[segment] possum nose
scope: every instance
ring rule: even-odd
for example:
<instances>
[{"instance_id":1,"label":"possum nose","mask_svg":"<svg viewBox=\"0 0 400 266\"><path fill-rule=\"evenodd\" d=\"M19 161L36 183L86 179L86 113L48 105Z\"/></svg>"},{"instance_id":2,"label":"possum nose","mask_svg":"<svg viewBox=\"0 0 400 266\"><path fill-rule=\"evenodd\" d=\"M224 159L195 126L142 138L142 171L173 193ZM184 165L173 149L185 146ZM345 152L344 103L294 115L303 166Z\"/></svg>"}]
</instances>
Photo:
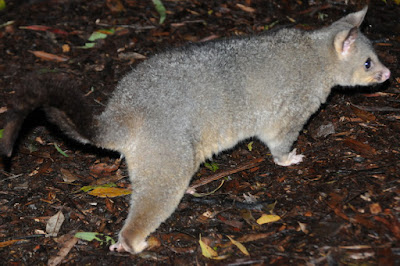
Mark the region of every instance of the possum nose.
<instances>
[{"instance_id":1,"label":"possum nose","mask_svg":"<svg viewBox=\"0 0 400 266\"><path fill-rule=\"evenodd\" d=\"M386 68L386 70L385 68L382 72L382 78L381 82L383 82L389 79L391 74L390 70Z\"/></svg>"}]
</instances>

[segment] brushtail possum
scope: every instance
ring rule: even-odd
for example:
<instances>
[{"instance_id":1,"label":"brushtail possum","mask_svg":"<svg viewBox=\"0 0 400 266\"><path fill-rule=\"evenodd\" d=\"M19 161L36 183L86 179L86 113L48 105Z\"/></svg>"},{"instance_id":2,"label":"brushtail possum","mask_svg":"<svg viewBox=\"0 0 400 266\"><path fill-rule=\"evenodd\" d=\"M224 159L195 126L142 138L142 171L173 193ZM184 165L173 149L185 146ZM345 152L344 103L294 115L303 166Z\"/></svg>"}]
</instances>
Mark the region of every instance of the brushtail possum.
<instances>
[{"instance_id":1,"label":"brushtail possum","mask_svg":"<svg viewBox=\"0 0 400 266\"><path fill-rule=\"evenodd\" d=\"M300 163L303 159L292 147L305 123L327 98L334 86L351 86L381 83L390 78L390 72L379 60L373 49L370 41L358 30L367 11L366 7L361 11L349 14L327 27L313 31L304 31L297 29L282 29L275 32L246 37L239 37L220 40L173 49L155 55L138 65L120 81L104 110L96 115L79 92L63 77L45 81L40 78L26 82L16 93L9 103L0 148L2 155L11 156L14 142L25 117L33 110L40 107L44 109L49 119L75 140L120 152L126 160L133 189L131 197L129 214L119 235L119 241L109 248L114 251L136 253L146 249L146 237L173 213L184 194L193 175L204 160L223 150L233 147L240 141L252 137L257 137L269 148L276 164L284 166Z\"/></svg>"}]
</instances>

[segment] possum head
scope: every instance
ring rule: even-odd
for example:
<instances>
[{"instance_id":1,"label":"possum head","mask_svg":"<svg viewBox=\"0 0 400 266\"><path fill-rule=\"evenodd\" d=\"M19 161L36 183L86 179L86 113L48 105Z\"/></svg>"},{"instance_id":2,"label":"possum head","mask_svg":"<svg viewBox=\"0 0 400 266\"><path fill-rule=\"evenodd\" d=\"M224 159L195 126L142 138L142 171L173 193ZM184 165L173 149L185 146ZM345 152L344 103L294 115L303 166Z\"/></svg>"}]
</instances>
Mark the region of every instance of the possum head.
<instances>
[{"instance_id":1,"label":"possum head","mask_svg":"<svg viewBox=\"0 0 400 266\"><path fill-rule=\"evenodd\" d=\"M361 24L367 11L367 6L363 10L350 14L336 22L332 26L340 29L334 37L333 45L334 47L334 56L337 61L336 65L337 67L336 71L339 72L337 81L338 85L347 86L366 85L370 85L383 82L389 79L390 75L390 70L383 65L379 60L374 50L370 41L359 31L359 27Z\"/></svg>"}]
</instances>

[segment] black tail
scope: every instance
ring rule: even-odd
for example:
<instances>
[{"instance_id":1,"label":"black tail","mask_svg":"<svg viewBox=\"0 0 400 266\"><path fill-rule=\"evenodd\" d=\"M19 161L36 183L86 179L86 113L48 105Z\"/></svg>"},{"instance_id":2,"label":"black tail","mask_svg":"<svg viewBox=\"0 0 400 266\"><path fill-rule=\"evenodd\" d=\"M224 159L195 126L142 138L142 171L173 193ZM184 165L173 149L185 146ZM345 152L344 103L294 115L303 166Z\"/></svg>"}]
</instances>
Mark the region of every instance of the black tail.
<instances>
[{"instance_id":1,"label":"black tail","mask_svg":"<svg viewBox=\"0 0 400 266\"><path fill-rule=\"evenodd\" d=\"M95 133L94 110L82 94L78 89L80 84L68 74L62 73L47 73L45 74L31 73L16 83L15 93L8 102L7 107L7 111L4 115L5 117L2 122L3 128L3 135L0 141L0 155L11 156L14 144L24 120L29 113L38 108L42 107L51 122L57 125L69 136L83 143L87 143L93 140Z\"/></svg>"}]
</instances>

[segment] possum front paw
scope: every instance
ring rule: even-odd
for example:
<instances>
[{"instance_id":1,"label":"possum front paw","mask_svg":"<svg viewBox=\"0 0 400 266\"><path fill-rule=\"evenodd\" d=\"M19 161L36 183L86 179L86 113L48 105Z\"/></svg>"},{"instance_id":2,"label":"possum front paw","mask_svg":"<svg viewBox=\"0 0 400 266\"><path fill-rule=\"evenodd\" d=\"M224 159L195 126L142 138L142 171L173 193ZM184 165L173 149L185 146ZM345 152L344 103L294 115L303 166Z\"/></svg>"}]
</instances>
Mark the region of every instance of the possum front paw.
<instances>
[{"instance_id":1,"label":"possum front paw","mask_svg":"<svg viewBox=\"0 0 400 266\"><path fill-rule=\"evenodd\" d=\"M279 158L274 158L274 162L279 165L283 166L287 166L300 163L302 161L305 156L300 154L296 154L296 149L293 149L290 153Z\"/></svg>"},{"instance_id":2,"label":"possum front paw","mask_svg":"<svg viewBox=\"0 0 400 266\"><path fill-rule=\"evenodd\" d=\"M123 236L124 235L120 234L119 239L117 243L110 246L109 249L110 251L117 252L128 252L132 254L136 254L142 252L148 245L146 241L140 241L140 242L135 244L135 246L133 243L129 244Z\"/></svg>"}]
</instances>

